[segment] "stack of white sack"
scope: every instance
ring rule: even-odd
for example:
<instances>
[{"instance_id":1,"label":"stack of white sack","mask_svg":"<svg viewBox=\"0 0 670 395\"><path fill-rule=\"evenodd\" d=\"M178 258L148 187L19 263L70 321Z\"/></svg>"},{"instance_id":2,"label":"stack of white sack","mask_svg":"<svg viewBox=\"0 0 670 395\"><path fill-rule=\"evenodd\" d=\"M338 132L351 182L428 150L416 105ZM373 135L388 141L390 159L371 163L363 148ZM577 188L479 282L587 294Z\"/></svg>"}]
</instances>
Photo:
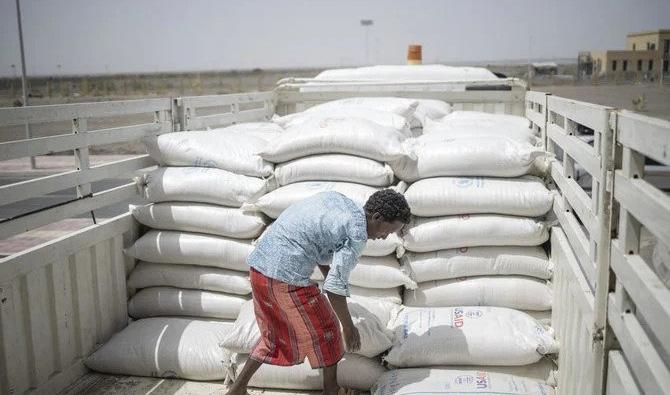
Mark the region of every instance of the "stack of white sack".
<instances>
[{"instance_id":1,"label":"stack of white sack","mask_svg":"<svg viewBox=\"0 0 670 395\"><path fill-rule=\"evenodd\" d=\"M402 193L406 187L405 183L394 184L393 172L386 162L406 156L402 143L405 137L400 130L407 125L407 116L414 113L417 102L412 100L388 98L382 101L378 109L363 107L325 104L321 112L318 107L282 118L288 129L276 139L271 141L259 155L266 160L275 164L274 181L278 188L241 207L245 210L253 212L261 211L271 218L277 218L290 205L321 192L336 191L350 198L362 208L373 192L390 187ZM411 286L413 282L401 272L396 257L403 254L402 243L397 235L392 235L384 240L370 240L363 252L365 258L354 276L355 282L352 292L387 299L391 298L399 302L399 287L403 285ZM367 267L374 263L380 262L386 264L378 268L389 274L388 281L380 283L365 270L367 261ZM398 127L381 122L382 115L391 119L399 116L403 124ZM323 114L332 110L342 110L353 115L333 116Z\"/></svg>"},{"instance_id":2,"label":"stack of white sack","mask_svg":"<svg viewBox=\"0 0 670 395\"><path fill-rule=\"evenodd\" d=\"M353 68L332 69L323 71L316 76L314 80L321 81L445 81L496 80L498 77L486 68L478 67L460 67L448 66L440 64L427 64L423 65L381 65Z\"/></svg>"},{"instance_id":3,"label":"stack of white sack","mask_svg":"<svg viewBox=\"0 0 670 395\"><path fill-rule=\"evenodd\" d=\"M460 307L426 308L406 307L399 313L390 325L394 332L394 344L384 359L390 365L397 368L417 368L440 367L446 370L458 370L465 369L506 373L540 382L553 382L553 365L547 356L558 352L558 345L553 336L553 330L543 325L525 313L512 309L493 307ZM403 374L401 369L396 374Z\"/></svg>"},{"instance_id":4,"label":"stack of white sack","mask_svg":"<svg viewBox=\"0 0 670 395\"><path fill-rule=\"evenodd\" d=\"M361 349L354 353L347 353L338 365L338 380L341 386L367 392L385 371L378 356L391 347L393 333L388 327L388 323L399 312L399 307L394 304L369 298L348 299L348 306L354 323L361 337ZM249 384L253 387L298 390L322 390L323 379L321 370L312 370L307 360L301 364L289 368L266 365L262 365ZM237 374L242 368L254 346L260 338L260 333L255 319L253 301L249 301L244 306L232 329L221 345L235 354L231 359L229 369L229 379L234 380Z\"/></svg>"},{"instance_id":5,"label":"stack of white sack","mask_svg":"<svg viewBox=\"0 0 670 395\"><path fill-rule=\"evenodd\" d=\"M137 291L128 302L128 315L137 320L116 336L87 362L92 369L107 373L168 377L202 380L224 379L226 370L223 364L228 358L220 344L237 317L242 306L252 296L246 259L252 248L252 241L263 232L269 220L260 213L245 213L239 208L243 203L267 192L274 166L255 154L265 146L267 139L280 133L282 129L272 123L249 123L216 130L172 133L146 138L144 142L151 157L161 166L139 178L138 183L143 195L151 204L129 207L137 222L149 228L125 253L138 261L127 281L128 287Z\"/></svg>"}]
</instances>

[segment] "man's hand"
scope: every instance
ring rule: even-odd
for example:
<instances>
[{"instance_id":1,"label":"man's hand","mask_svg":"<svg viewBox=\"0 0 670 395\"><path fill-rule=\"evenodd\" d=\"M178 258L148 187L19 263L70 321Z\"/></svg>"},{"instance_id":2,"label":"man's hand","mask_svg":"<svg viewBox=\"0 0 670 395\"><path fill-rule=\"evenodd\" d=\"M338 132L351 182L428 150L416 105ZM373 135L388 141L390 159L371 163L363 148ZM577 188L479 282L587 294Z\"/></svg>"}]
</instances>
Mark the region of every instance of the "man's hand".
<instances>
[{"instance_id":1,"label":"man's hand","mask_svg":"<svg viewBox=\"0 0 670 395\"><path fill-rule=\"evenodd\" d=\"M346 348L347 352L355 352L359 350L361 345L360 336L358 329L354 326L349 327L344 327L343 329Z\"/></svg>"}]
</instances>

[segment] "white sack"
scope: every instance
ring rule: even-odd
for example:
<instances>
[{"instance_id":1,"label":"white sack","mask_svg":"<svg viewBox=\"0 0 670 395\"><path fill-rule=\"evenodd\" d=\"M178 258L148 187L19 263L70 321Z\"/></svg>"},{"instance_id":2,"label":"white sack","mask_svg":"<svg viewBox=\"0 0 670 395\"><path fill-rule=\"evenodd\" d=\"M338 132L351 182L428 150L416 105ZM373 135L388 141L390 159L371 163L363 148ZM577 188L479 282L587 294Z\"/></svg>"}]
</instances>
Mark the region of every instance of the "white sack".
<instances>
[{"instance_id":1,"label":"white sack","mask_svg":"<svg viewBox=\"0 0 670 395\"><path fill-rule=\"evenodd\" d=\"M307 359L303 364L288 367L263 364L249 382L250 387L269 389L281 389L297 391L315 391L322 390L323 384L322 369L312 369ZM338 383L341 387L354 389L360 391L368 391L378 379L386 370L377 359L366 358L355 354L346 354L338 364L338 372L337 377ZM247 355L238 355L232 367L230 376L234 377L236 373L241 371L248 357Z\"/></svg>"},{"instance_id":2,"label":"white sack","mask_svg":"<svg viewBox=\"0 0 670 395\"><path fill-rule=\"evenodd\" d=\"M342 181L374 186L387 186L392 184L394 177L392 169L387 165L377 161L356 156L339 154L328 154L324 155L315 155L297 159L277 165L274 174L276 181L280 186L303 181Z\"/></svg>"},{"instance_id":3,"label":"white sack","mask_svg":"<svg viewBox=\"0 0 670 395\"><path fill-rule=\"evenodd\" d=\"M402 287L381 289L377 288L367 288L354 286L350 286L351 299L355 300L358 298L370 298L395 304L400 305L402 302Z\"/></svg>"},{"instance_id":4,"label":"white sack","mask_svg":"<svg viewBox=\"0 0 670 395\"><path fill-rule=\"evenodd\" d=\"M430 134L407 141L405 145L405 150L410 153L408 157L388 161L396 176L403 181L410 182L426 178L445 176L480 176L503 177L518 177L529 173L536 159L543 157L546 153L541 148L525 143L521 143L505 137L491 137L486 139L470 137L441 139L437 141L430 140Z\"/></svg>"},{"instance_id":5,"label":"white sack","mask_svg":"<svg viewBox=\"0 0 670 395\"><path fill-rule=\"evenodd\" d=\"M517 130L506 131L502 131L498 129L478 128L474 128L460 124L444 126L444 124L428 120L426 123L428 130L426 135L426 128L422 129L421 142L425 144L430 143L436 143L461 139L470 139L475 138L483 140L487 139L506 138L521 144L528 144L535 147L540 147L542 144L542 139L536 135Z\"/></svg>"},{"instance_id":6,"label":"white sack","mask_svg":"<svg viewBox=\"0 0 670 395\"><path fill-rule=\"evenodd\" d=\"M548 258L543 248L536 246L483 246L479 247L468 247L420 253L407 252L401 259L403 269L416 282L421 282L478 276L495 275L521 275L545 279L551 278L553 271L553 264Z\"/></svg>"},{"instance_id":7,"label":"white sack","mask_svg":"<svg viewBox=\"0 0 670 395\"><path fill-rule=\"evenodd\" d=\"M236 319L242 305L248 298L238 295L232 295L216 292L165 287L152 287L141 290L130 299L128 306L128 315L134 318L141 318L161 316L184 316L229 319Z\"/></svg>"},{"instance_id":8,"label":"white sack","mask_svg":"<svg viewBox=\"0 0 670 395\"><path fill-rule=\"evenodd\" d=\"M109 374L166 378L177 378L189 380L221 380L225 378L228 353L220 344L234 324L230 322L185 318L158 317L160 318L147 318L132 322L120 332L114 334L112 338L85 360L85 365L93 371Z\"/></svg>"},{"instance_id":9,"label":"white sack","mask_svg":"<svg viewBox=\"0 0 670 395\"><path fill-rule=\"evenodd\" d=\"M548 384L549 386L556 387L557 371L557 367L549 357L544 357L539 361L532 364L520 366L479 366L457 365L451 365L443 369L456 370L468 370L483 371L491 373L497 373L513 375L523 378L537 381Z\"/></svg>"},{"instance_id":10,"label":"white sack","mask_svg":"<svg viewBox=\"0 0 670 395\"><path fill-rule=\"evenodd\" d=\"M407 307L400 312L393 325L395 333L394 345L385 358L388 363L397 367L413 367L457 364L470 365L509 365L513 366L530 364L539 361L543 355L557 352L557 344L553 337L551 329L546 329L528 315L516 310L496 307L459 307L421 308Z\"/></svg>"},{"instance_id":11,"label":"white sack","mask_svg":"<svg viewBox=\"0 0 670 395\"><path fill-rule=\"evenodd\" d=\"M182 202L166 202L147 205L129 205L129 210L138 222L154 229L171 230L202 233L235 238L248 239L258 237L262 232L269 221L261 213L245 212L240 209L209 204Z\"/></svg>"},{"instance_id":12,"label":"white sack","mask_svg":"<svg viewBox=\"0 0 670 395\"><path fill-rule=\"evenodd\" d=\"M356 354L368 357L372 357L377 356L391 347L392 333L387 328L387 322L382 323L375 313L379 313L379 308L390 308L390 304L382 305L378 305L374 313L367 310L366 305L370 304L369 300L365 306L363 303L354 301L347 304L354 324L359 332L361 340L361 347ZM223 342L224 347L236 353L250 353L260 337L260 332L258 328L254 312L253 301L248 301L242 307L236 321L233 329ZM386 315L391 315L389 311Z\"/></svg>"},{"instance_id":13,"label":"white sack","mask_svg":"<svg viewBox=\"0 0 670 395\"><path fill-rule=\"evenodd\" d=\"M400 265L398 261L394 256L376 257L361 256L358 263L350 273L349 280L349 284L361 287L372 288L395 288L399 286L404 286L410 289L416 288L416 283L400 270ZM312 281L323 281L324 279L320 269L316 267L311 277Z\"/></svg>"},{"instance_id":14,"label":"white sack","mask_svg":"<svg viewBox=\"0 0 670 395\"><path fill-rule=\"evenodd\" d=\"M413 215L427 217L449 215L484 213L537 217L546 214L552 207L554 194L547 189L541 179L533 176L526 176L519 178L463 177L440 177L421 180L411 184L404 195L409 205Z\"/></svg>"},{"instance_id":15,"label":"white sack","mask_svg":"<svg viewBox=\"0 0 670 395\"><path fill-rule=\"evenodd\" d=\"M404 248L402 244L402 241L396 233L391 233L386 239L368 239L365 247L362 253L363 256L385 256L393 254L400 258L404 253Z\"/></svg>"},{"instance_id":16,"label":"white sack","mask_svg":"<svg viewBox=\"0 0 670 395\"><path fill-rule=\"evenodd\" d=\"M365 185L343 182L313 182L300 182L287 185L279 188L261 197L255 201L244 204L241 208L245 211L260 211L272 218L277 218L286 209L292 204L322 192L329 191L334 191L339 192L356 202L359 206L363 207L369 197L381 188L372 187Z\"/></svg>"},{"instance_id":17,"label":"white sack","mask_svg":"<svg viewBox=\"0 0 670 395\"><path fill-rule=\"evenodd\" d=\"M334 118L313 118L298 126L290 128L279 137L269 142L265 149L258 154L270 162L279 163L306 156L318 154L335 153L354 155L384 162L401 158L407 155L402 142L406 137L394 128L382 126L374 122L356 118L338 117Z\"/></svg>"},{"instance_id":18,"label":"white sack","mask_svg":"<svg viewBox=\"0 0 670 395\"><path fill-rule=\"evenodd\" d=\"M552 301L552 294L551 289L544 281L528 277L514 276L483 276L476 277L434 281L419 283L416 290L405 290L404 301L405 306L426 307L479 306L487 306L504 307L522 310L542 311L551 309Z\"/></svg>"},{"instance_id":19,"label":"white sack","mask_svg":"<svg viewBox=\"0 0 670 395\"><path fill-rule=\"evenodd\" d=\"M266 177L272 175L273 165L260 157L256 154L267 144L266 140L251 135L221 131L216 132L208 131L182 131L143 138L143 142L150 156L162 166L184 166L217 168L244 175L258 177Z\"/></svg>"},{"instance_id":20,"label":"white sack","mask_svg":"<svg viewBox=\"0 0 670 395\"><path fill-rule=\"evenodd\" d=\"M247 122L236 124L221 128L208 129L216 133L235 133L258 138L268 141L276 137L285 130L282 127L272 122Z\"/></svg>"},{"instance_id":21,"label":"white sack","mask_svg":"<svg viewBox=\"0 0 670 395\"><path fill-rule=\"evenodd\" d=\"M499 78L490 71L481 67L456 67L439 64L424 64L420 65L381 65L352 68L329 69L318 74L314 79L318 81L461 81L484 80L496 80Z\"/></svg>"},{"instance_id":22,"label":"white sack","mask_svg":"<svg viewBox=\"0 0 670 395\"><path fill-rule=\"evenodd\" d=\"M227 206L239 207L245 202L253 199L268 191L268 184L266 180L240 175L224 170L214 168L194 167L163 167L144 174L138 181L138 185L144 198L151 202L178 201L209 203Z\"/></svg>"},{"instance_id":23,"label":"white sack","mask_svg":"<svg viewBox=\"0 0 670 395\"><path fill-rule=\"evenodd\" d=\"M495 394L518 395L554 395L555 391L551 386L536 380L500 373L496 373L484 370L457 370L449 368L415 368L413 369L399 369L386 372L377 382L371 392L372 395L399 395L432 394L476 394L491 395Z\"/></svg>"},{"instance_id":24,"label":"white sack","mask_svg":"<svg viewBox=\"0 0 670 395\"><path fill-rule=\"evenodd\" d=\"M475 111L453 111L446 116L439 120L443 123L451 123L455 124L461 122L468 122L486 126L508 128L527 129L532 133L529 128L530 124L530 120L522 116L506 114L497 114Z\"/></svg>"},{"instance_id":25,"label":"white sack","mask_svg":"<svg viewBox=\"0 0 670 395\"><path fill-rule=\"evenodd\" d=\"M203 266L139 262L130 274L127 284L131 288L144 288L161 286L222 292L232 294L247 295L251 294L251 285L248 273Z\"/></svg>"},{"instance_id":26,"label":"white sack","mask_svg":"<svg viewBox=\"0 0 670 395\"><path fill-rule=\"evenodd\" d=\"M291 114L282 117L276 116L272 120L289 131L291 128L300 127L328 118L337 118L358 119L372 122L384 128L391 128L404 135L409 135L410 129L409 117L402 116L395 113L366 108L354 107L326 108L322 109L317 107L309 109L305 111Z\"/></svg>"},{"instance_id":27,"label":"white sack","mask_svg":"<svg viewBox=\"0 0 670 395\"><path fill-rule=\"evenodd\" d=\"M535 219L491 214L478 214L427 218L423 217L414 217L404 231L403 237L405 250L416 252L424 252L465 247L488 246L537 246L547 241L549 237L547 223Z\"/></svg>"},{"instance_id":28,"label":"white sack","mask_svg":"<svg viewBox=\"0 0 670 395\"><path fill-rule=\"evenodd\" d=\"M246 259L253 249L250 241L246 240L231 239L223 237L193 233L172 231L160 231L152 230L143 235L129 248L125 250L126 254L139 260L158 263L166 263L210 266L247 272L248 268Z\"/></svg>"}]
</instances>

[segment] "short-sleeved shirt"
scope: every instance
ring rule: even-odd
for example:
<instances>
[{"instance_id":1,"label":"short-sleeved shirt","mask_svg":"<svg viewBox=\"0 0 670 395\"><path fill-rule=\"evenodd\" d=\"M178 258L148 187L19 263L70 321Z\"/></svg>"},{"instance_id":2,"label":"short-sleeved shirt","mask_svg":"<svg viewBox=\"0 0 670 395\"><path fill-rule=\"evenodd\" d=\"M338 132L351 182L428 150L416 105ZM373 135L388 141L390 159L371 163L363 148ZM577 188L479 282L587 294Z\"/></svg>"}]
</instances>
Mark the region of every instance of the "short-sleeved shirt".
<instances>
[{"instance_id":1,"label":"short-sleeved shirt","mask_svg":"<svg viewBox=\"0 0 670 395\"><path fill-rule=\"evenodd\" d=\"M257 243L254 249L247 259L249 265L266 276L296 286L307 286L311 284L310 279L316 265L331 265L323 286L324 290L343 296L350 296L348 281L350 273L358 261L367 241L367 224L364 210L356 202L337 192L329 191L320 193L296 203L287 208L267 230Z\"/></svg>"}]
</instances>

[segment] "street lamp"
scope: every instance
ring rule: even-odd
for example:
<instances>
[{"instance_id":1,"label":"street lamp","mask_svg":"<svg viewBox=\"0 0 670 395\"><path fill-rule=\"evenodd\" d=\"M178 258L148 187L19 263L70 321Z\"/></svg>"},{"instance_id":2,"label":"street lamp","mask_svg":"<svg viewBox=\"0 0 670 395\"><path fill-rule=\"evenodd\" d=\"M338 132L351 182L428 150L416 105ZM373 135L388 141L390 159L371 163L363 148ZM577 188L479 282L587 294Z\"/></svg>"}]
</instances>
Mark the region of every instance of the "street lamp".
<instances>
[{"instance_id":1,"label":"street lamp","mask_svg":"<svg viewBox=\"0 0 670 395\"><path fill-rule=\"evenodd\" d=\"M366 65L370 65L369 52L369 30L370 28L373 24L373 20L369 19L363 19L359 21L361 25L364 28L365 32L365 55Z\"/></svg>"}]
</instances>

